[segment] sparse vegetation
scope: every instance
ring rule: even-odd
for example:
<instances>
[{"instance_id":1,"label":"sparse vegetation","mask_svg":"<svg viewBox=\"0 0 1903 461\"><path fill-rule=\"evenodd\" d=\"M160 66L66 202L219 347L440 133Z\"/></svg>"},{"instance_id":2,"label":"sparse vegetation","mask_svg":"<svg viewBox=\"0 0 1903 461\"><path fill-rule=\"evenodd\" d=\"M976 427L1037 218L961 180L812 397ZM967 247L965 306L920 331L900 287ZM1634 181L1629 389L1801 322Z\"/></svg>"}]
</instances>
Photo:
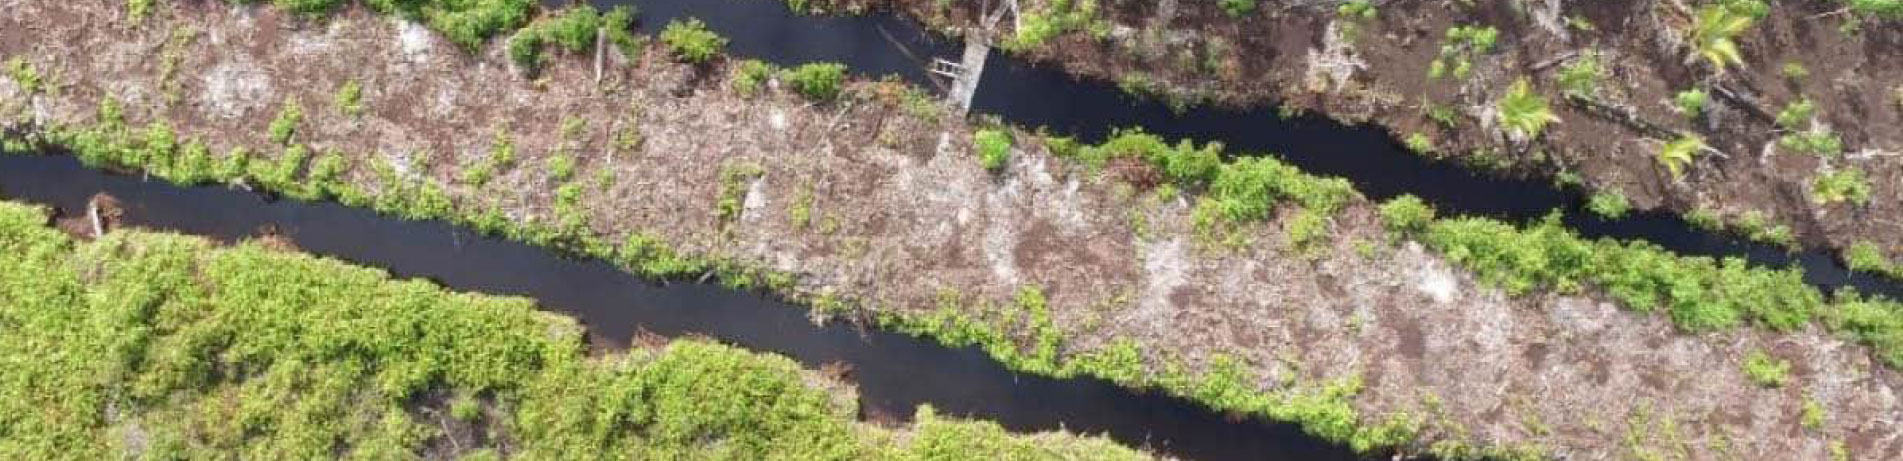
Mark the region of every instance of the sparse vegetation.
<instances>
[{"instance_id":1,"label":"sparse vegetation","mask_svg":"<svg viewBox=\"0 0 1903 461\"><path fill-rule=\"evenodd\" d=\"M1811 431L1822 431L1827 415L1827 411L1823 405L1813 397L1807 395L1803 400L1800 417L1800 425L1804 428Z\"/></svg>"},{"instance_id":2,"label":"sparse vegetation","mask_svg":"<svg viewBox=\"0 0 1903 461\"><path fill-rule=\"evenodd\" d=\"M1596 96L1601 82L1605 77L1607 72L1602 61L1600 53L1595 50L1588 50L1559 70L1558 79L1564 94L1569 97L1590 99Z\"/></svg>"},{"instance_id":3,"label":"sparse vegetation","mask_svg":"<svg viewBox=\"0 0 1903 461\"><path fill-rule=\"evenodd\" d=\"M1404 141L1404 145L1411 151L1420 155L1430 155L1436 152L1433 140L1423 133L1415 132L1409 134Z\"/></svg>"},{"instance_id":4,"label":"sparse vegetation","mask_svg":"<svg viewBox=\"0 0 1903 461\"><path fill-rule=\"evenodd\" d=\"M745 201L750 184L764 174L763 168L757 164L749 162L731 162L722 166L720 172L720 188L716 203L716 218L723 223L731 223L738 220L745 210Z\"/></svg>"},{"instance_id":5,"label":"sparse vegetation","mask_svg":"<svg viewBox=\"0 0 1903 461\"><path fill-rule=\"evenodd\" d=\"M1829 204L1848 202L1860 207L1869 204L1871 187L1863 170L1852 167L1818 174L1812 181L1811 198L1816 204Z\"/></svg>"},{"instance_id":6,"label":"sparse vegetation","mask_svg":"<svg viewBox=\"0 0 1903 461\"><path fill-rule=\"evenodd\" d=\"M1471 72L1473 58L1490 53L1495 49L1500 32L1492 26L1457 25L1447 30L1441 44L1439 55L1429 64L1428 79L1438 79L1450 73L1456 79L1465 79Z\"/></svg>"},{"instance_id":7,"label":"sparse vegetation","mask_svg":"<svg viewBox=\"0 0 1903 461\"><path fill-rule=\"evenodd\" d=\"M707 29L704 23L696 18L683 21L677 20L669 23L659 35L660 39L672 52L677 59L690 64L705 64L722 53L727 43L726 39Z\"/></svg>"},{"instance_id":8,"label":"sparse vegetation","mask_svg":"<svg viewBox=\"0 0 1903 461\"><path fill-rule=\"evenodd\" d=\"M1770 388L1782 387L1787 381L1791 366L1789 362L1771 356L1763 350L1754 350L1746 356L1742 365L1742 369L1748 378L1754 383L1760 386Z\"/></svg>"},{"instance_id":9,"label":"sparse vegetation","mask_svg":"<svg viewBox=\"0 0 1903 461\"><path fill-rule=\"evenodd\" d=\"M5 61L7 76L25 93L29 95L40 93L44 88L45 83L41 75L36 68L22 57L16 56Z\"/></svg>"},{"instance_id":10,"label":"sparse vegetation","mask_svg":"<svg viewBox=\"0 0 1903 461\"><path fill-rule=\"evenodd\" d=\"M1899 265L1893 262L1883 249L1876 244L1868 241L1857 241L1844 249L1842 257L1846 265L1850 270L1863 272L1888 274L1894 277L1903 278L1903 265Z\"/></svg>"}]
</instances>

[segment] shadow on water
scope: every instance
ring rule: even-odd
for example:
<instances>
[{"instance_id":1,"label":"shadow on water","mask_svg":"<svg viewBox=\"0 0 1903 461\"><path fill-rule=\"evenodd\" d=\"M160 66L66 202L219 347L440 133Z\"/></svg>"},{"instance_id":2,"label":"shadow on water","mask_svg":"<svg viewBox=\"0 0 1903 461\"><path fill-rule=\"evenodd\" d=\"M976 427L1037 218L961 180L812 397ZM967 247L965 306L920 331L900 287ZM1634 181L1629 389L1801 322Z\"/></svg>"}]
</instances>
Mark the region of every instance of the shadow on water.
<instances>
[{"instance_id":1,"label":"shadow on water","mask_svg":"<svg viewBox=\"0 0 1903 461\"><path fill-rule=\"evenodd\" d=\"M975 347L951 348L897 333L861 329L837 322L817 327L805 317L808 310L753 293L694 283L652 284L602 261L565 258L547 250L479 234L439 221L405 221L333 203L271 201L249 192L218 187L183 187L88 169L70 155L34 156L0 155L0 196L53 206L67 212L82 212L92 194L102 191L121 200L127 224L206 236L229 242L249 237L268 225L306 251L385 269L399 277L427 278L452 289L527 297L582 319L593 337L625 347L638 329L668 336L700 334L742 347L785 354L812 369L831 363L846 363L860 392L862 415L909 419L915 406L928 403L946 413L994 420L1014 431L1070 430L1106 434L1123 443L1186 458L1206 460L1295 460L1354 459L1348 450L1307 436L1294 426L1256 419L1236 420L1183 399L1125 389L1110 382L1093 379L1054 379L1013 373Z\"/></svg>"},{"instance_id":2,"label":"shadow on water","mask_svg":"<svg viewBox=\"0 0 1903 461\"><path fill-rule=\"evenodd\" d=\"M1370 199L1381 200L1411 193L1436 206L1443 214L1493 217L1523 223L1539 219L1556 209L1565 211L1564 223L1585 237L1646 240L1683 255L1744 258L1752 264L1771 267L1801 266L1807 282L1825 291L1853 286L1863 293L1903 298L1903 283L1864 273L1852 273L1824 250L1789 253L1784 248L1699 230L1671 212L1638 212L1618 220L1605 220L1584 210L1584 196L1555 188L1547 181L1496 176L1413 154L1380 127L1346 125L1312 113L1283 119L1274 108L1241 109L1198 107L1177 113L1161 102L1135 99L1108 82L1079 80L1058 69L1035 66L994 49L984 72L971 109L1021 126L1048 127L1052 132L1098 142L1116 129L1137 127L1168 138L1223 142L1231 152L1273 153L1309 173L1347 178ZM731 39L730 52L787 66L816 61L842 62L861 75L898 75L912 83L930 86L921 64L935 56L957 60L963 45L925 30L916 23L887 11L854 17L797 15L780 0L603 0L596 5L633 4L640 9L641 27L655 31L672 19L701 18L712 29Z\"/></svg>"}]
</instances>

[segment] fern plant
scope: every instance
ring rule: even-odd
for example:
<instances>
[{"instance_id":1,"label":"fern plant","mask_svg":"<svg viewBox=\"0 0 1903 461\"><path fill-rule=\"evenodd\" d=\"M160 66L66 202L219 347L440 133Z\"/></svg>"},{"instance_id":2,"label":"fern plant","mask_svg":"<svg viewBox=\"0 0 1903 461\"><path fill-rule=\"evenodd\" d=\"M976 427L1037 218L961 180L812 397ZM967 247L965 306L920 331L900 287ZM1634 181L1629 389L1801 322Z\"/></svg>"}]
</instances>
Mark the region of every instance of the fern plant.
<instances>
[{"instance_id":1,"label":"fern plant","mask_svg":"<svg viewBox=\"0 0 1903 461\"><path fill-rule=\"evenodd\" d=\"M1676 140L1667 142L1656 156L1656 161L1665 166L1675 179L1682 178L1686 167L1694 161L1696 156L1709 148L1700 136L1687 134Z\"/></svg>"},{"instance_id":2,"label":"fern plant","mask_svg":"<svg viewBox=\"0 0 1903 461\"><path fill-rule=\"evenodd\" d=\"M1522 78L1513 83L1506 94L1497 104L1499 122L1512 134L1528 139L1537 137L1549 123L1555 123L1559 121L1558 117L1551 112L1544 98L1534 92L1529 80Z\"/></svg>"},{"instance_id":3,"label":"fern plant","mask_svg":"<svg viewBox=\"0 0 1903 461\"><path fill-rule=\"evenodd\" d=\"M1697 53L1712 65L1718 72L1723 72L1728 65L1742 64L1742 56L1734 37L1748 29L1754 21L1753 17L1718 5L1711 5L1700 9L1697 14L1691 40Z\"/></svg>"}]
</instances>

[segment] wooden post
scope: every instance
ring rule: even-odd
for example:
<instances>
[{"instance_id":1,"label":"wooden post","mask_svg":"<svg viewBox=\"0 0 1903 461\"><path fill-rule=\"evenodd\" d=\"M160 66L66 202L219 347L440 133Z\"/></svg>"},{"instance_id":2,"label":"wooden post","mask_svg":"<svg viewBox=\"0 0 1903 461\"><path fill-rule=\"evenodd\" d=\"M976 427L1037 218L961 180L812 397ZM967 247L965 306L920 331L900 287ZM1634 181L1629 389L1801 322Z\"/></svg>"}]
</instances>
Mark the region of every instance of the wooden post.
<instances>
[{"instance_id":1,"label":"wooden post","mask_svg":"<svg viewBox=\"0 0 1903 461\"><path fill-rule=\"evenodd\" d=\"M97 239L102 237L104 232L102 220L100 216L97 195L88 201L88 215L92 227L94 238Z\"/></svg>"},{"instance_id":2,"label":"wooden post","mask_svg":"<svg viewBox=\"0 0 1903 461\"><path fill-rule=\"evenodd\" d=\"M605 42L605 28L598 27L597 32L595 64L595 83L599 85L603 75L606 43Z\"/></svg>"}]
</instances>

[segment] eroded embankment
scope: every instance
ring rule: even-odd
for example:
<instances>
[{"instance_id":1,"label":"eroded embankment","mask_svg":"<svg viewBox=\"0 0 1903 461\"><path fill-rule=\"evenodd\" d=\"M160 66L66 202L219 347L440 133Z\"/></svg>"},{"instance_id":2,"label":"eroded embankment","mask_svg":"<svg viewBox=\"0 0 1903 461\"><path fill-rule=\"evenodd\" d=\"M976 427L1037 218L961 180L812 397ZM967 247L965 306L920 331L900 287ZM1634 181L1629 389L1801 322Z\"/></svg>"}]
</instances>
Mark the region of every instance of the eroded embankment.
<instances>
[{"instance_id":1,"label":"eroded embankment","mask_svg":"<svg viewBox=\"0 0 1903 461\"><path fill-rule=\"evenodd\" d=\"M1863 348L1811 328L1786 335L1741 329L1695 336L1679 334L1662 316L1632 314L1600 299L1577 296L1506 297L1383 229L1371 203L1350 199L1332 214L1285 209L1233 229L1231 247L1203 237L1188 197L1130 186L1157 174L1119 161L1098 172L1055 155L1021 131L997 174L982 169L971 145L974 129L896 85L853 83L841 99L818 104L776 88L749 97L734 89L732 67L676 65L658 48L627 60L615 54L599 86L587 58L560 57L533 82L511 73L499 45L471 57L418 26L351 11L324 22L307 22L265 9L188 4L131 27L115 7L34 3L0 24L36 33L3 35L7 56L29 56L61 85L33 96L0 82L8 120L91 125L112 98L133 128L153 123L210 144L206 161L225 166L230 147L250 148L252 183L303 190L313 181L345 202L425 215L456 212L489 222L564 225L618 243L640 234L638 249L673 248L687 255L798 275L761 282L808 296L821 309L865 317L959 314L1005 330L1029 352L1012 352L1031 368L1083 357L1131 359L1137 368L1129 383L1170 385L1169 377L1198 373L1240 383L1279 404L1277 416L1312 421L1325 433L1344 418L1373 427L1387 421L1412 422L1425 440L1545 448L1558 454L1625 456L1678 453L1821 458L1838 444L1860 457L1889 458L1902 451L1893 422L1899 378ZM1782 388L1760 388L1736 365L1759 349L1794 363ZM1191 390L1204 400L1260 409L1260 394L1216 386ZM309 167L271 134L290 99L302 107L287 140L315 158ZM331 104L351 80L361 85L363 110L354 115Z\"/></svg>"}]
</instances>

